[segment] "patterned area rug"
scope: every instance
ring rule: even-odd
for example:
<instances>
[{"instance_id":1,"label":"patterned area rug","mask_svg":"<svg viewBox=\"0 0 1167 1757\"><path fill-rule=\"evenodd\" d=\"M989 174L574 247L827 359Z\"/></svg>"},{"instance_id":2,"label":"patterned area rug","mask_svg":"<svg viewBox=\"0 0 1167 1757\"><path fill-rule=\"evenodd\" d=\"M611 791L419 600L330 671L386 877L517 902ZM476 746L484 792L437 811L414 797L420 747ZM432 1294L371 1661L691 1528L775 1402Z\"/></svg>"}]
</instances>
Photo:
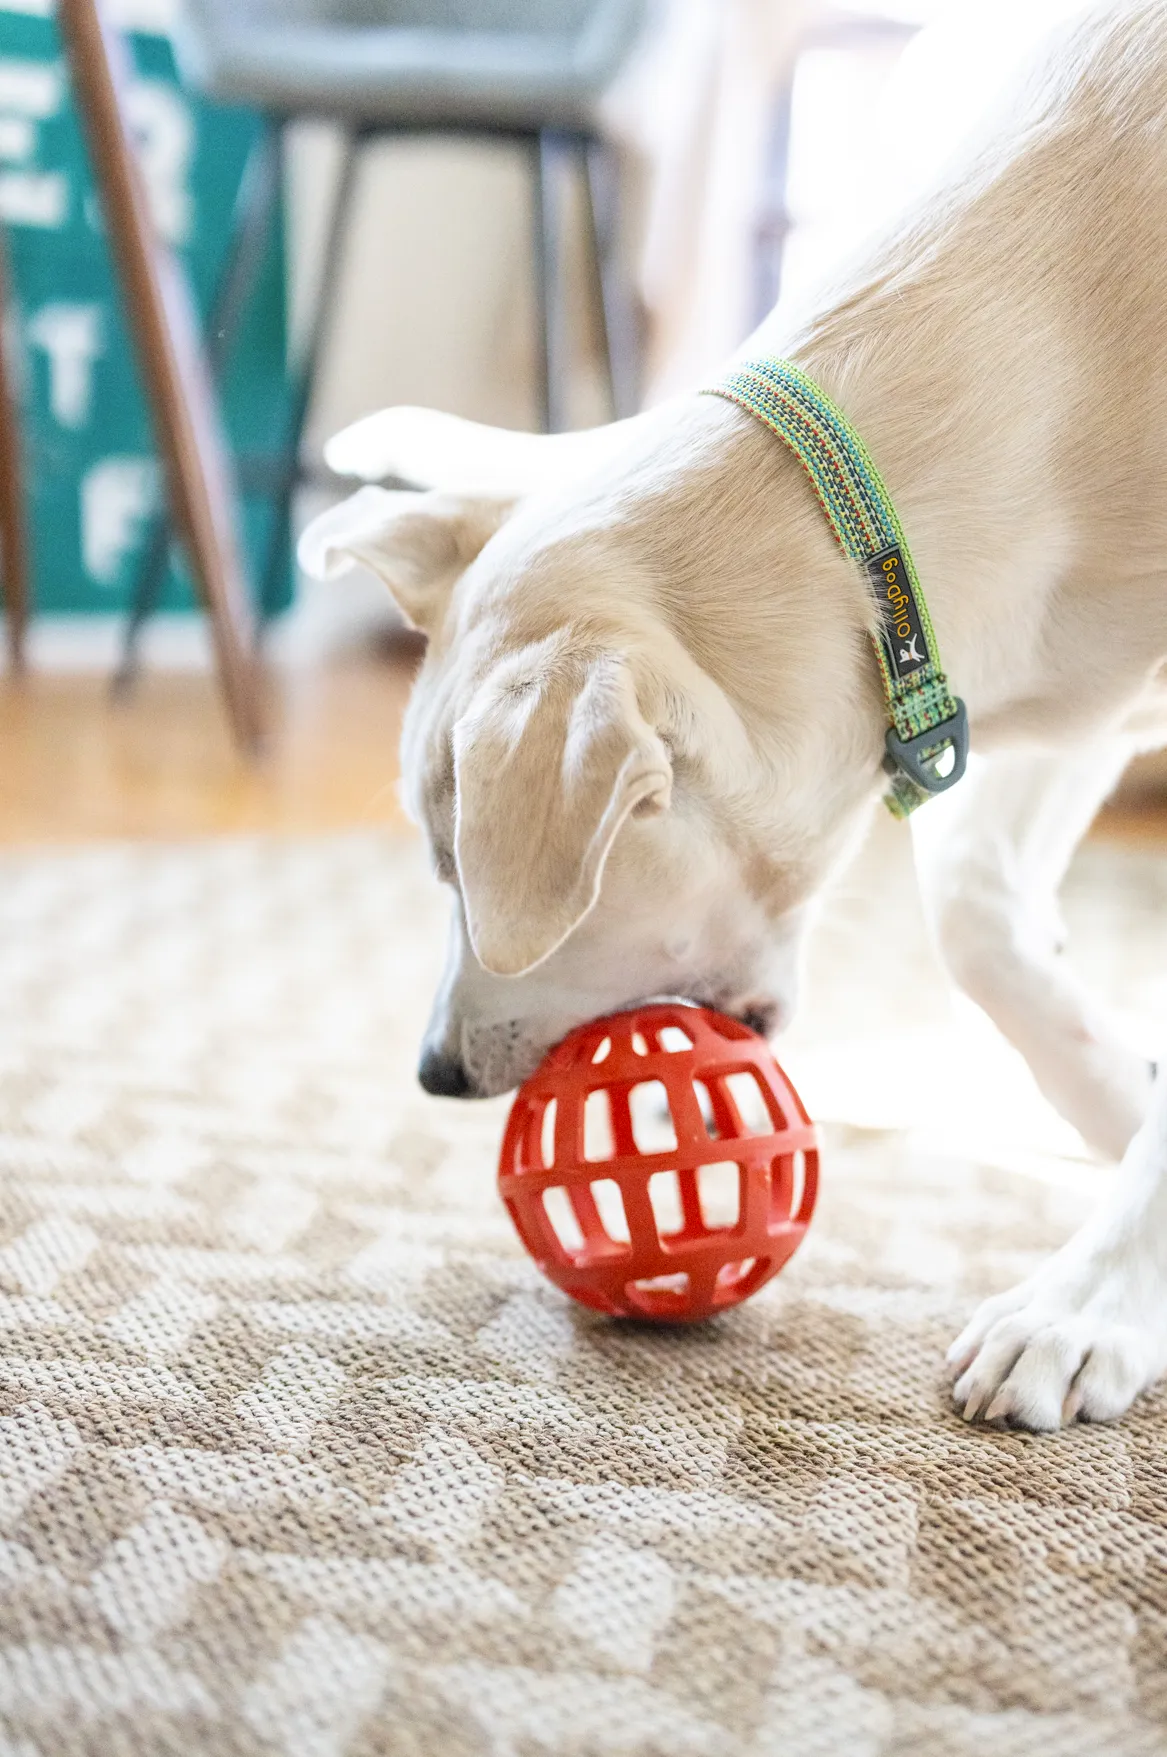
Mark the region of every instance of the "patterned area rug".
<instances>
[{"instance_id":1,"label":"patterned area rug","mask_svg":"<svg viewBox=\"0 0 1167 1757\"><path fill-rule=\"evenodd\" d=\"M417 1035L441 946L441 909L413 843L364 834L316 842L233 843L6 858L0 866L0 1749L8 1757L828 1757L1150 1757L1167 1752L1167 1395L1152 1395L1123 1423L1044 1439L969 1430L949 1411L938 1359L976 1294L1014 1279L1080 1215L1095 1171L1026 1097L989 1138L985 1082L1015 1078L987 1052L966 1083L975 1157L961 1147L959 1112L879 1120L857 1077L893 1040L865 1030L854 911L831 950L854 1033L830 1087L825 1039L794 1041L790 1065L829 1124L824 1196L807 1245L785 1274L740 1311L685 1333L619 1325L570 1307L522 1256L492 1190L502 1108L427 1101L411 1081ZM1164 863L1093 849L1076 880L1077 909L1093 960L1137 989L1163 939ZM935 1090L960 1034L941 1022L915 1089Z\"/></svg>"}]
</instances>

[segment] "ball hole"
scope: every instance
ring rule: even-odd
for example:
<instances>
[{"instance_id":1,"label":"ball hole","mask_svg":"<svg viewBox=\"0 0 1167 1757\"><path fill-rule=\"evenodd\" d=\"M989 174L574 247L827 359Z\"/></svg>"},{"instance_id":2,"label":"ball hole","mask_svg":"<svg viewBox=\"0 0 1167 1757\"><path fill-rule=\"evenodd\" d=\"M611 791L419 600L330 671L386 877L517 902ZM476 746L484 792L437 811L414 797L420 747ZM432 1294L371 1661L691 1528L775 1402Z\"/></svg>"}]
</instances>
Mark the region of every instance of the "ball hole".
<instances>
[{"instance_id":1,"label":"ball hole","mask_svg":"<svg viewBox=\"0 0 1167 1757\"><path fill-rule=\"evenodd\" d=\"M706 1131L711 1139L719 1139L720 1135L709 1088L703 1080L693 1080L694 1088L699 1108Z\"/></svg>"},{"instance_id":2,"label":"ball hole","mask_svg":"<svg viewBox=\"0 0 1167 1757\"><path fill-rule=\"evenodd\" d=\"M792 1155L791 1172L791 1213L796 1216L801 1208L806 1188L806 1161L804 1152L800 1148Z\"/></svg>"},{"instance_id":3,"label":"ball hole","mask_svg":"<svg viewBox=\"0 0 1167 1757\"><path fill-rule=\"evenodd\" d=\"M547 1103L543 1111L540 1128L540 1155L543 1169L551 1169L554 1163L554 1143L557 1108L557 1100L552 1098Z\"/></svg>"},{"instance_id":4,"label":"ball hole","mask_svg":"<svg viewBox=\"0 0 1167 1757\"><path fill-rule=\"evenodd\" d=\"M736 1162L726 1161L701 1165L697 1171L698 1194L703 1222L711 1230L733 1228L738 1224L741 1213L741 1172Z\"/></svg>"},{"instance_id":5,"label":"ball hole","mask_svg":"<svg viewBox=\"0 0 1167 1757\"><path fill-rule=\"evenodd\" d=\"M806 1157L801 1149L792 1153L781 1155L773 1161L771 1173L771 1225L784 1224L799 1214L807 1190L807 1174Z\"/></svg>"},{"instance_id":6,"label":"ball hole","mask_svg":"<svg viewBox=\"0 0 1167 1757\"><path fill-rule=\"evenodd\" d=\"M653 1173L648 1182L648 1193L658 1234L665 1239L680 1233L684 1225L684 1214L678 1177L674 1169Z\"/></svg>"},{"instance_id":7,"label":"ball hole","mask_svg":"<svg viewBox=\"0 0 1167 1757\"><path fill-rule=\"evenodd\" d=\"M714 1304L726 1303L749 1293L764 1280L769 1260L751 1257L721 1265L714 1283L713 1298Z\"/></svg>"},{"instance_id":8,"label":"ball hole","mask_svg":"<svg viewBox=\"0 0 1167 1757\"><path fill-rule=\"evenodd\" d=\"M638 1150L643 1153L656 1153L676 1150L677 1140L666 1089L660 1080L642 1082L632 1088L629 1094L629 1102L633 1134Z\"/></svg>"},{"instance_id":9,"label":"ball hole","mask_svg":"<svg viewBox=\"0 0 1167 1757\"><path fill-rule=\"evenodd\" d=\"M694 1047L693 1039L680 1027L675 1025L666 1025L659 1031L658 1038L661 1049L668 1053L680 1053L690 1050Z\"/></svg>"},{"instance_id":10,"label":"ball hole","mask_svg":"<svg viewBox=\"0 0 1167 1757\"><path fill-rule=\"evenodd\" d=\"M631 1044L635 1053L641 1056L647 1056L649 1052L648 1044L645 1038L641 1032L637 1030L632 1032L631 1039Z\"/></svg>"},{"instance_id":11,"label":"ball hole","mask_svg":"<svg viewBox=\"0 0 1167 1757\"><path fill-rule=\"evenodd\" d=\"M756 1257L750 1257L741 1260L724 1264L718 1272L715 1285L722 1288L733 1288L745 1279L754 1267L757 1261Z\"/></svg>"},{"instance_id":12,"label":"ball hole","mask_svg":"<svg viewBox=\"0 0 1167 1757\"><path fill-rule=\"evenodd\" d=\"M606 1059L611 1051L612 1044L610 1036L605 1036L597 1046L591 1058L592 1065L598 1065Z\"/></svg>"},{"instance_id":13,"label":"ball hole","mask_svg":"<svg viewBox=\"0 0 1167 1757\"><path fill-rule=\"evenodd\" d=\"M647 1315L663 1315L684 1307L689 1295L689 1275L682 1272L639 1279L626 1284L626 1295L630 1305Z\"/></svg>"},{"instance_id":14,"label":"ball hole","mask_svg":"<svg viewBox=\"0 0 1167 1757\"><path fill-rule=\"evenodd\" d=\"M559 1243L568 1254L575 1254L582 1250L584 1243L584 1236L566 1188L555 1186L543 1191L543 1203L549 1221Z\"/></svg>"},{"instance_id":15,"label":"ball hole","mask_svg":"<svg viewBox=\"0 0 1167 1757\"><path fill-rule=\"evenodd\" d=\"M587 1161L611 1160L615 1152L610 1099L607 1090L598 1089L588 1093L584 1104L584 1156Z\"/></svg>"},{"instance_id":16,"label":"ball hole","mask_svg":"<svg viewBox=\"0 0 1167 1757\"><path fill-rule=\"evenodd\" d=\"M592 1181L591 1189L601 1224L612 1243L630 1244L630 1233L621 1192L618 1184L612 1178Z\"/></svg>"},{"instance_id":17,"label":"ball hole","mask_svg":"<svg viewBox=\"0 0 1167 1757\"><path fill-rule=\"evenodd\" d=\"M746 1135L753 1136L774 1134L776 1125L757 1077L750 1071L739 1071L726 1076L725 1083L737 1109Z\"/></svg>"}]
</instances>

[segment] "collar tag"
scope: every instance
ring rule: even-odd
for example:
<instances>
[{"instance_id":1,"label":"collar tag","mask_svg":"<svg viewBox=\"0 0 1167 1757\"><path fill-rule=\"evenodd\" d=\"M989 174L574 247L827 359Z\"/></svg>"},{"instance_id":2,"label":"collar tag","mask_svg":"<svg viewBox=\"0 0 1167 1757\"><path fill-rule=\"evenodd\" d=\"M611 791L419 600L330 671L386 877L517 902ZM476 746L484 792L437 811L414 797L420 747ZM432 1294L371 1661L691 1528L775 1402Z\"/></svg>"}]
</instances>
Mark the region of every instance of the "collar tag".
<instances>
[{"instance_id":1,"label":"collar tag","mask_svg":"<svg viewBox=\"0 0 1167 1757\"><path fill-rule=\"evenodd\" d=\"M967 714L963 702L949 691L928 610L894 504L864 443L844 413L808 375L790 361L764 358L746 363L707 392L734 402L768 426L795 454L807 472L830 525L844 553L864 570L879 611L880 632L874 643L890 717L883 767L890 777L885 802L893 815L903 818L929 797L953 786L965 772L969 746Z\"/></svg>"},{"instance_id":2,"label":"collar tag","mask_svg":"<svg viewBox=\"0 0 1167 1757\"><path fill-rule=\"evenodd\" d=\"M903 558L903 549L898 545L892 545L867 561L865 567L880 613L883 646L889 668L898 683L912 677L933 661L916 598Z\"/></svg>"}]
</instances>

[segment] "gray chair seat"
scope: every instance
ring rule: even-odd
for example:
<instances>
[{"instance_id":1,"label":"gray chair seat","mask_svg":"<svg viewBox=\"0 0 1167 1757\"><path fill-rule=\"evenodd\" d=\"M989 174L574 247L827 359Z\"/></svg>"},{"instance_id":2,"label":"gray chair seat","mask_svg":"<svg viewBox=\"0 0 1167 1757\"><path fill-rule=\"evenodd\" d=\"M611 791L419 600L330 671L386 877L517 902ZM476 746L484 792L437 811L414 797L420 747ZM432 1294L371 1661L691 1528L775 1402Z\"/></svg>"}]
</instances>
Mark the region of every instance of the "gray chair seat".
<instances>
[{"instance_id":1,"label":"gray chair seat","mask_svg":"<svg viewBox=\"0 0 1167 1757\"><path fill-rule=\"evenodd\" d=\"M185 71L211 96L283 114L316 114L371 128L459 128L498 130L587 129L595 126L597 101L618 70L643 22L643 0L364 0L186 0L179 45Z\"/></svg>"}]
</instances>

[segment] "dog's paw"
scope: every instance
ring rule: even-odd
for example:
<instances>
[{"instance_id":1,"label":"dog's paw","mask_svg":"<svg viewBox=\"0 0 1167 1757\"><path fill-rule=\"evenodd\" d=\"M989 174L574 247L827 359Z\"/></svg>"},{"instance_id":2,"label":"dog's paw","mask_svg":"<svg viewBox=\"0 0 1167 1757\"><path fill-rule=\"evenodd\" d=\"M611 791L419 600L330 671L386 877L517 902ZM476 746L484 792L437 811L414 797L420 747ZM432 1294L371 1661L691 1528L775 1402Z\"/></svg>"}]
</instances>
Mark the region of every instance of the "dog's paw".
<instances>
[{"instance_id":1,"label":"dog's paw","mask_svg":"<svg viewBox=\"0 0 1167 1757\"><path fill-rule=\"evenodd\" d=\"M1078 1266L1073 1274L1056 1258L1018 1287L984 1302L952 1346L947 1356L955 1404L965 1420L1044 1431L1076 1420L1105 1421L1122 1415L1136 1396L1167 1369L1167 1291L1158 1286L1149 1294L1131 1268Z\"/></svg>"}]
</instances>

